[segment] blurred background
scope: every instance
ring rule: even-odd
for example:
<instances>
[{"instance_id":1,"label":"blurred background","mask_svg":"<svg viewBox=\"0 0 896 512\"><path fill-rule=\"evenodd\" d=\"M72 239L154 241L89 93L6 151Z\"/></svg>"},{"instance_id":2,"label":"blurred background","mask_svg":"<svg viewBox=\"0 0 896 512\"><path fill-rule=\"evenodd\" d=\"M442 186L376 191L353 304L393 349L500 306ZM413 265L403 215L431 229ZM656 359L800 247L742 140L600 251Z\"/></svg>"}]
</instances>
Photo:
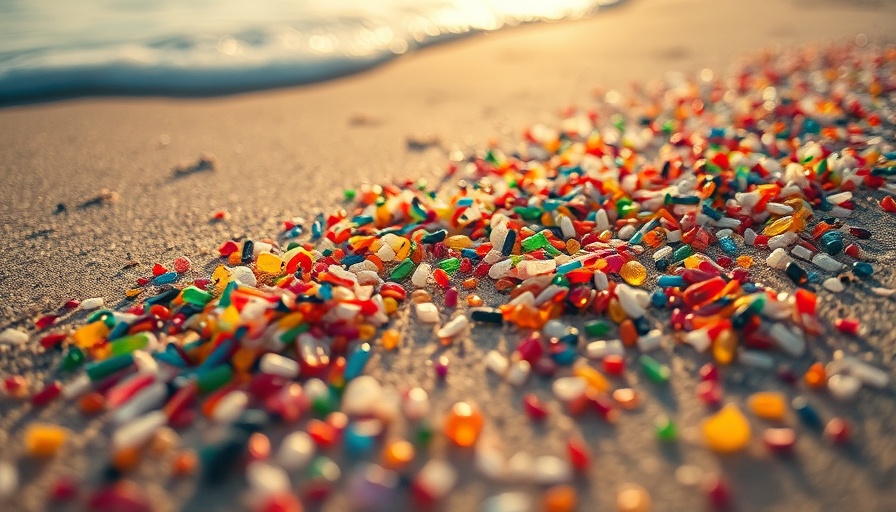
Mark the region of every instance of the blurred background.
<instances>
[{"instance_id":1,"label":"blurred background","mask_svg":"<svg viewBox=\"0 0 896 512\"><path fill-rule=\"evenodd\" d=\"M316 81L364 69L425 45L477 32L494 30L531 21L568 19L587 16L620 0L403 0L318 2L310 0L270 0L256 3L243 0L152 0L141 2L125 0L42 1L0 0L0 101L56 95L118 93L185 95L211 94Z\"/></svg>"}]
</instances>

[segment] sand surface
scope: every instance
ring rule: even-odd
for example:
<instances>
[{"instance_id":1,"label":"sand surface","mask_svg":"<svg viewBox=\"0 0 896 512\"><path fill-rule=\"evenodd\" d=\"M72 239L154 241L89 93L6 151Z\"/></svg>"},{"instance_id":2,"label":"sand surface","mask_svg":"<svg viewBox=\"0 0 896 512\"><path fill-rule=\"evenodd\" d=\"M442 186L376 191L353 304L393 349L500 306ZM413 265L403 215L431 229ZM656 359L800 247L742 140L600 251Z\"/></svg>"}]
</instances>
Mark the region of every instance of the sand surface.
<instances>
[{"instance_id":1,"label":"sand surface","mask_svg":"<svg viewBox=\"0 0 896 512\"><path fill-rule=\"evenodd\" d=\"M667 71L695 72L705 67L721 73L741 55L768 46L851 40L861 32L873 40L888 36L896 25L896 5L887 2L634 0L584 21L526 26L427 49L367 72L321 84L207 99L131 98L86 98L0 109L0 327L22 325L70 298L102 297L115 306L137 277L148 274L152 263L187 254L198 266L214 265L213 251L227 237L273 237L283 219L338 208L344 188L401 177L439 177L451 151L485 147L492 139L511 149L524 128L536 122L555 122L562 107L588 104L594 91L627 87L631 82L662 78ZM475 331L472 340L449 350L453 366L446 385L437 385L426 363L436 351L431 333L408 328L411 341L399 354L375 358L369 368L391 386L421 385L432 392L437 411L473 395L490 414L489 430L503 437L507 454L524 447L534 454L561 453L564 438L581 430L596 453L596 470L581 480L583 510L611 510L616 487L623 481L638 481L651 490L658 510L702 510L703 494L676 482L672 472L683 463L726 473L741 510L893 510L896 497L896 403L892 392L862 392L854 404L836 404L824 395L810 397L826 414L840 413L856 422L854 446L832 450L818 435L801 438L797 458L775 461L756 441L747 454L720 459L700 447L692 428L705 413L693 398L693 369L704 361L690 352L669 350L664 359L674 361L675 381L669 390L656 390L647 383L635 384L649 397L643 409L611 427L592 418L577 423L558 412L544 427L532 427L519 409L519 392L486 377L479 356L496 345L506 348L503 332ZM44 486L58 475L76 472L92 482L100 482L110 429L102 420L85 420L63 401L39 412L17 402L0 401L0 457L18 459L22 426L35 419L64 423L79 433L64 458L22 470L23 490L9 510L44 509ZM820 357L838 348L865 353L893 374L894 336L888 321L896 312L893 301L845 294L841 304L824 307L829 321L841 306L873 328L867 338L856 342L834 336L817 341L813 348ZM242 484L238 473L225 488L197 488L193 481L169 481L163 464L148 463L134 476L154 497L160 509L230 510ZM870 209L859 212L858 220L884 234L867 248L880 262L879 284L896 287L892 265L896 222ZM58 353L37 355L5 348L0 351L0 374L25 373L41 380L58 364ZM466 471L460 488L444 510L473 510L484 496L518 487L489 483ZM734 368L724 381L731 397L738 400L753 390L781 387L773 376ZM650 424L660 412L672 416L685 431L677 447L658 447ZM218 170L173 178L172 166L213 152L219 161ZM119 192L121 201L111 206L83 205L105 188ZM209 223L211 211L228 210L233 217L225 223ZM770 274L766 281L785 290L793 287ZM184 436L194 444L205 433L195 428ZM546 394L550 383L536 382L528 387ZM326 509L343 511L345 503L337 497ZM431 140L436 143L421 149L408 141ZM470 457L451 455L464 468ZM812 360L808 357L793 364L804 369ZM272 431L274 441L288 429ZM123 269L132 260L142 265Z\"/></svg>"}]
</instances>

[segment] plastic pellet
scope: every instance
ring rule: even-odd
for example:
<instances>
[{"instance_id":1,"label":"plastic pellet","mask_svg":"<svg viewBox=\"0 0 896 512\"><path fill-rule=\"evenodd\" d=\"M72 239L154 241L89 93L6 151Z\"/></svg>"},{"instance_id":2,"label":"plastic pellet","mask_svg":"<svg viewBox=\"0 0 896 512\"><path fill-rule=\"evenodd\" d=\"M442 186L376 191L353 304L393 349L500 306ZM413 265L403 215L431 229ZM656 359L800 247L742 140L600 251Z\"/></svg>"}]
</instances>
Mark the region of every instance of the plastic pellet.
<instances>
[{"instance_id":1,"label":"plastic pellet","mask_svg":"<svg viewBox=\"0 0 896 512\"><path fill-rule=\"evenodd\" d=\"M470 447L476 442L484 426L485 422L484 418L477 407L467 402L458 402L450 410L444 422L443 430L445 435L458 446L463 447Z\"/></svg>"},{"instance_id":2,"label":"plastic pellet","mask_svg":"<svg viewBox=\"0 0 896 512\"><path fill-rule=\"evenodd\" d=\"M708 418L702 424L702 431L704 440L708 447L714 451L721 453L729 453L738 451L744 448L751 439L751 431L748 421L737 407L733 404L727 404L719 412Z\"/></svg>"},{"instance_id":3,"label":"plastic pellet","mask_svg":"<svg viewBox=\"0 0 896 512\"><path fill-rule=\"evenodd\" d=\"M623 265L619 272L620 276L629 284L633 286L640 286L646 279L647 275L645 267L640 263L634 260L628 262Z\"/></svg>"},{"instance_id":4,"label":"plastic pellet","mask_svg":"<svg viewBox=\"0 0 896 512\"><path fill-rule=\"evenodd\" d=\"M51 457L57 453L68 438L68 431L61 427L55 425L36 423L32 423L26 427L24 434L24 446L26 451L29 456L41 458Z\"/></svg>"}]
</instances>

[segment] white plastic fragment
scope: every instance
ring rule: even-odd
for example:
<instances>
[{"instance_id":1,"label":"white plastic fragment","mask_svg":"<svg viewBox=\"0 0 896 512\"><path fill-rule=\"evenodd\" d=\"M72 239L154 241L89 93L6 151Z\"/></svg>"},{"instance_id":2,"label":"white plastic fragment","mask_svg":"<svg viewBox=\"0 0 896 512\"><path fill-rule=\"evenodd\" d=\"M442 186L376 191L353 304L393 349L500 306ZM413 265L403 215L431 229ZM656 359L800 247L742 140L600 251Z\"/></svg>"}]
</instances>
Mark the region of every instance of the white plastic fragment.
<instances>
[{"instance_id":1,"label":"white plastic fragment","mask_svg":"<svg viewBox=\"0 0 896 512\"><path fill-rule=\"evenodd\" d=\"M542 334L547 338L561 338L568 333L570 326L567 324L558 320L548 320L542 329Z\"/></svg>"},{"instance_id":2,"label":"white plastic fragment","mask_svg":"<svg viewBox=\"0 0 896 512\"><path fill-rule=\"evenodd\" d=\"M405 394L402 404L402 410L406 418L411 421L417 421L429 415L431 408L430 400L426 391L420 387L414 387Z\"/></svg>"},{"instance_id":3,"label":"white plastic fragment","mask_svg":"<svg viewBox=\"0 0 896 512\"><path fill-rule=\"evenodd\" d=\"M706 329L701 328L699 329L695 329L684 335L683 340L686 343L690 345L699 352L703 352L707 351L711 343L711 339Z\"/></svg>"},{"instance_id":4,"label":"white plastic fragment","mask_svg":"<svg viewBox=\"0 0 896 512\"><path fill-rule=\"evenodd\" d=\"M769 335L773 338L779 348L790 355L796 357L802 355L805 350L805 342L800 331L788 329L783 323L775 323L769 331Z\"/></svg>"},{"instance_id":5,"label":"white plastic fragment","mask_svg":"<svg viewBox=\"0 0 896 512\"><path fill-rule=\"evenodd\" d=\"M831 272L841 271L845 266L827 254L819 253L812 258L811 262L822 269Z\"/></svg>"},{"instance_id":6,"label":"white plastic fragment","mask_svg":"<svg viewBox=\"0 0 896 512\"><path fill-rule=\"evenodd\" d=\"M617 233L617 237L622 240L629 240L634 234L636 229L632 224L627 224L621 228Z\"/></svg>"},{"instance_id":7,"label":"white plastic fragment","mask_svg":"<svg viewBox=\"0 0 896 512\"><path fill-rule=\"evenodd\" d=\"M795 245L791 250L791 254L796 257L806 261L811 261L814 253L810 250L800 245Z\"/></svg>"},{"instance_id":8,"label":"white plastic fragment","mask_svg":"<svg viewBox=\"0 0 896 512\"><path fill-rule=\"evenodd\" d=\"M246 478L250 488L256 493L261 496L266 496L286 492L290 490L291 484L289 478L284 469L268 463L260 461L252 461L246 467L245 472Z\"/></svg>"},{"instance_id":9,"label":"white plastic fragment","mask_svg":"<svg viewBox=\"0 0 896 512\"><path fill-rule=\"evenodd\" d=\"M529 453L525 451L518 451L511 456L507 461L505 475L505 480L516 483L529 483L533 480L535 469L535 458Z\"/></svg>"},{"instance_id":10,"label":"white plastic fragment","mask_svg":"<svg viewBox=\"0 0 896 512\"><path fill-rule=\"evenodd\" d=\"M765 352L754 350L745 349L741 347L738 350L737 360L741 365L758 369L769 370L773 369L775 365L775 361L773 356Z\"/></svg>"},{"instance_id":11,"label":"white plastic fragment","mask_svg":"<svg viewBox=\"0 0 896 512\"><path fill-rule=\"evenodd\" d=\"M260 358L259 363L259 370L262 373L284 377L290 379L298 377L300 369L297 361L275 353L267 353Z\"/></svg>"},{"instance_id":12,"label":"white plastic fragment","mask_svg":"<svg viewBox=\"0 0 896 512\"><path fill-rule=\"evenodd\" d=\"M535 305L535 297L532 292L527 290L516 297L509 302L510 305L516 305L523 304L530 307Z\"/></svg>"},{"instance_id":13,"label":"white plastic fragment","mask_svg":"<svg viewBox=\"0 0 896 512\"><path fill-rule=\"evenodd\" d=\"M837 350L834 355L834 359L826 365L826 372L830 375L847 374L855 377L866 385L880 389L886 388L889 384L890 378L888 373L870 364L864 362L852 356L845 356L842 351Z\"/></svg>"},{"instance_id":14,"label":"white plastic fragment","mask_svg":"<svg viewBox=\"0 0 896 512\"><path fill-rule=\"evenodd\" d=\"M837 399L842 401L846 401L854 398L862 386L862 382L855 376L848 374L836 374L829 377L827 384L828 389L832 396Z\"/></svg>"},{"instance_id":15,"label":"white plastic fragment","mask_svg":"<svg viewBox=\"0 0 896 512\"><path fill-rule=\"evenodd\" d=\"M649 301L649 296L646 291L634 288L623 283L619 283L616 288L616 291L620 306L625 312L629 318L637 319L643 316L646 311L645 306Z\"/></svg>"},{"instance_id":16,"label":"white plastic fragment","mask_svg":"<svg viewBox=\"0 0 896 512\"><path fill-rule=\"evenodd\" d=\"M616 339L612 340L600 340L592 342L587 345L585 350L587 359L601 359L609 355L624 355L625 349L621 340Z\"/></svg>"},{"instance_id":17,"label":"white plastic fragment","mask_svg":"<svg viewBox=\"0 0 896 512\"><path fill-rule=\"evenodd\" d=\"M496 280L501 278L505 276L511 269L513 264L512 260L508 258L502 261L496 263L490 267L488 274L489 277Z\"/></svg>"},{"instance_id":18,"label":"white plastic fragment","mask_svg":"<svg viewBox=\"0 0 896 512\"><path fill-rule=\"evenodd\" d=\"M832 277L825 280L822 284L823 287L829 291L837 293L844 291L844 285L838 278Z\"/></svg>"},{"instance_id":19,"label":"white plastic fragment","mask_svg":"<svg viewBox=\"0 0 896 512\"><path fill-rule=\"evenodd\" d=\"M514 386L520 386L527 380L531 372L531 366L529 362L525 360L519 360L510 365L510 368L506 375L505 380L510 384Z\"/></svg>"},{"instance_id":20,"label":"white plastic fragment","mask_svg":"<svg viewBox=\"0 0 896 512\"><path fill-rule=\"evenodd\" d=\"M557 456L551 455L543 455L535 458L533 478L537 484L548 485L558 484L569 481L572 477L573 472L570 463L566 460Z\"/></svg>"},{"instance_id":21,"label":"white plastic fragment","mask_svg":"<svg viewBox=\"0 0 896 512\"><path fill-rule=\"evenodd\" d=\"M27 342L29 338L28 334L19 330L11 328L7 328L0 332L0 344L19 345Z\"/></svg>"},{"instance_id":22,"label":"white plastic fragment","mask_svg":"<svg viewBox=\"0 0 896 512\"><path fill-rule=\"evenodd\" d=\"M19 488L19 471L13 463L6 461L0 461L0 500L13 496Z\"/></svg>"},{"instance_id":23,"label":"white plastic fragment","mask_svg":"<svg viewBox=\"0 0 896 512\"><path fill-rule=\"evenodd\" d=\"M499 480L504 478L506 474L506 462L504 457L499 448L492 443L479 441L476 446L474 464L477 470L484 476L492 480Z\"/></svg>"},{"instance_id":24,"label":"white plastic fragment","mask_svg":"<svg viewBox=\"0 0 896 512\"><path fill-rule=\"evenodd\" d=\"M252 270L246 266L237 266L230 269L231 278L240 284L247 286L254 287L257 285L257 280Z\"/></svg>"},{"instance_id":25,"label":"white plastic fragment","mask_svg":"<svg viewBox=\"0 0 896 512\"><path fill-rule=\"evenodd\" d=\"M637 345L641 352L648 352L656 350L660 348L662 343L663 337L662 331L658 329L653 329L646 334L638 337L637 340Z\"/></svg>"},{"instance_id":26,"label":"white plastic fragment","mask_svg":"<svg viewBox=\"0 0 896 512\"><path fill-rule=\"evenodd\" d=\"M76 377L71 381L65 384L61 390L61 394L65 399L70 400L78 397L82 395L92 388L92 383L88 375L85 373Z\"/></svg>"},{"instance_id":27,"label":"white plastic fragment","mask_svg":"<svg viewBox=\"0 0 896 512\"><path fill-rule=\"evenodd\" d=\"M552 392L557 399L563 402L568 402L583 396L587 388L587 381L580 377L570 376L572 377L562 377L555 380L552 385Z\"/></svg>"},{"instance_id":28,"label":"white plastic fragment","mask_svg":"<svg viewBox=\"0 0 896 512\"><path fill-rule=\"evenodd\" d=\"M104 306L104 299L101 297L96 297L90 298L81 301L79 308L83 310L88 311L100 308Z\"/></svg>"},{"instance_id":29,"label":"white plastic fragment","mask_svg":"<svg viewBox=\"0 0 896 512\"><path fill-rule=\"evenodd\" d=\"M532 500L525 492L506 492L488 498L482 503L481 512L531 512Z\"/></svg>"},{"instance_id":30,"label":"white plastic fragment","mask_svg":"<svg viewBox=\"0 0 896 512\"><path fill-rule=\"evenodd\" d=\"M430 498L438 500L446 496L455 486L457 479L457 472L451 464L443 459L431 458L427 462L420 470L416 476L415 481L415 485L423 489Z\"/></svg>"},{"instance_id":31,"label":"white plastic fragment","mask_svg":"<svg viewBox=\"0 0 896 512\"><path fill-rule=\"evenodd\" d=\"M596 291L602 291L608 289L609 285L608 277L604 272L600 271L595 271L593 279Z\"/></svg>"},{"instance_id":32,"label":"white plastic fragment","mask_svg":"<svg viewBox=\"0 0 896 512\"><path fill-rule=\"evenodd\" d=\"M564 238L569 239L576 237L576 232L573 226L571 219L566 215L560 216L559 226Z\"/></svg>"},{"instance_id":33,"label":"white plastic fragment","mask_svg":"<svg viewBox=\"0 0 896 512\"><path fill-rule=\"evenodd\" d=\"M227 424L232 423L238 419L246 409L249 403L249 398L248 394L240 390L235 390L223 396L215 406L211 417L214 421Z\"/></svg>"},{"instance_id":34,"label":"white plastic fragment","mask_svg":"<svg viewBox=\"0 0 896 512\"><path fill-rule=\"evenodd\" d=\"M364 416L373 412L377 403L382 400L384 393L381 385L375 377L368 375L362 375L350 381L343 392L342 401L342 409L345 414L350 415Z\"/></svg>"},{"instance_id":35,"label":"white plastic fragment","mask_svg":"<svg viewBox=\"0 0 896 512\"><path fill-rule=\"evenodd\" d=\"M437 336L440 338L450 338L456 336L466 329L469 324L469 320L465 315L460 315L455 317L443 325L437 332Z\"/></svg>"},{"instance_id":36,"label":"white plastic fragment","mask_svg":"<svg viewBox=\"0 0 896 512\"><path fill-rule=\"evenodd\" d=\"M432 272L431 264L425 263L421 263L415 270L413 274L411 279L412 283L415 287L420 288L425 287L430 276Z\"/></svg>"},{"instance_id":37,"label":"white plastic fragment","mask_svg":"<svg viewBox=\"0 0 896 512\"><path fill-rule=\"evenodd\" d=\"M123 424L137 417L142 414L158 407L162 405L167 397L167 388L165 384L161 382L154 382L139 391L127 402L112 413L112 418L115 423L119 424Z\"/></svg>"},{"instance_id":38,"label":"white plastic fragment","mask_svg":"<svg viewBox=\"0 0 896 512\"><path fill-rule=\"evenodd\" d=\"M799 236L796 232L786 232L770 237L767 243L768 248L771 249L786 248L793 244L798 240Z\"/></svg>"},{"instance_id":39,"label":"white plastic fragment","mask_svg":"<svg viewBox=\"0 0 896 512\"><path fill-rule=\"evenodd\" d=\"M315 446L313 441L309 435L303 431L296 431L286 436L282 441L275 457L277 463L288 471L295 471L303 468L309 462L315 451Z\"/></svg>"},{"instance_id":40,"label":"white plastic fragment","mask_svg":"<svg viewBox=\"0 0 896 512\"><path fill-rule=\"evenodd\" d=\"M656 251L653 255L654 261L658 261L667 257L671 256L674 250L670 246L666 245Z\"/></svg>"},{"instance_id":41,"label":"white plastic fragment","mask_svg":"<svg viewBox=\"0 0 896 512\"><path fill-rule=\"evenodd\" d=\"M506 357L495 350L490 350L485 357L486 367L493 372L502 377L506 374L509 367L509 362Z\"/></svg>"},{"instance_id":42,"label":"white plastic fragment","mask_svg":"<svg viewBox=\"0 0 896 512\"><path fill-rule=\"evenodd\" d=\"M112 446L117 450L138 446L143 444L147 441L163 426L167 423L168 419L164 411L157 410L136 418L121 426L113 433L112 440Z\"/></svg>"},{"instance_id":43,"label":"white plastic fragment","mask_svg":"<svg viewBox=\"0 0 896 512\"><path fill-rule=\"evenodd\" d=\"M132 354L137 373L145 375L159 375L160 371L160 367L157 360L146 350L135 350ZM158 343L154 334L148 332L146 333L150 338L147 348L148 351L152 346L154 352L158 352Z\"/></svg>"},{"instance_id":44,"label":"white plastic fragment","mask_svg":"<svg viewBox=\"0 0 896 512\"><path fill-rule=\"evenodd\" d=\"M769 266L776 269L783 269L792 259L783 248L777 248L767 257L766 261Z\"/></svg>"},{"instance_id":45,"label":"white plastic fragment","mask_svg":"<svg viewBox=\"0 0 896 512\"><path fill-rule=\"evenodd\" d=\"M896 289L891 289L879 287L872 287L871 289L873 293L880 296L889 297L896 295Z\"/></svg>"},{"instance_id":46,"label":"white plastic fragment","mask_svg":"<svg viewBox=\"0 0 896 512\"><path fill-rule=\"evenodd\" d=\"M546 302L554 298L559 293L567 291L565 288L555 284L551 284L544 289L535 299L535 305L540 306Z\"/></svg>"},{"instance_id":47,"label":"white plastic fragment","mask_svg":"<svg viewBox=\"0 0 896 512\"><path fill-rule=\"evenodd\" d=\"M419 320L424 323L439 323L439 313L437 308L432 302L425 302L423 303L417 303L415 306L416 313Z\"/></svg>"}]
</instances>

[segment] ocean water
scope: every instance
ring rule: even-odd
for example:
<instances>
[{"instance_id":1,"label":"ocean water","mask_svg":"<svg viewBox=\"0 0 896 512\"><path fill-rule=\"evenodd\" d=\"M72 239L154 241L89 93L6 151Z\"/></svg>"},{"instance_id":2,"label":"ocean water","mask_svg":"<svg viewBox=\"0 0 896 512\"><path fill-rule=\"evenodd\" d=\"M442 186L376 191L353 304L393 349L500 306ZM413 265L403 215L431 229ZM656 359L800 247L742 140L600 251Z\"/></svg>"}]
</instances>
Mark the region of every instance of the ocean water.
<instances>
[{"instance_id":1,"label":"ocean water","mask_svg":"<svg viewBox=\"0 0 896 512\"><path fill-rule=\"evenodd\" d=\"M469 34L535 21L570 19L586 16L619 0L163 0L0 0L0 102L73 94L131 94L204 95L317 81L365 69L426 45Z\"/></svg>"}]
</instances>

